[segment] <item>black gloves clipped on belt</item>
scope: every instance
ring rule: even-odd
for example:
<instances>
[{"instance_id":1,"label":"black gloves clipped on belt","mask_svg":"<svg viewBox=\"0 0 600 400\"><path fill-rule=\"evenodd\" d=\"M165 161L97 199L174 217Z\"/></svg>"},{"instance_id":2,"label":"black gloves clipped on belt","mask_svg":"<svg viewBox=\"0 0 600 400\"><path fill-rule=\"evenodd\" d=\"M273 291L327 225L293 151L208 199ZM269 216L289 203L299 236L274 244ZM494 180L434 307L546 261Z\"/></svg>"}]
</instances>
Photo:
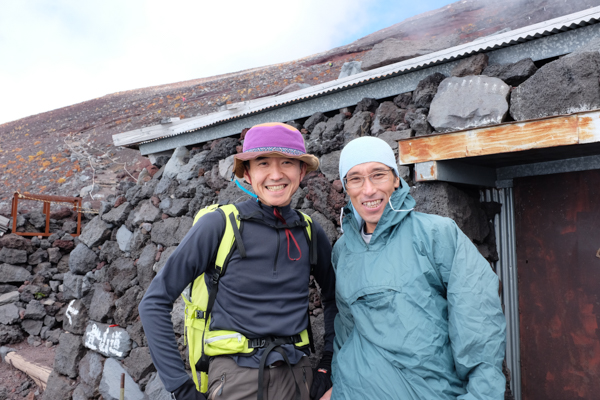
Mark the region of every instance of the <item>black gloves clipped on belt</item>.
<instances>
[{"instance_id":1,"label":"black gloves clipped on belt","mask_svg":"<svg viewBox=\"0 0 600 400\"><path fill-rule=\"evenodd\" d=\"M319 400L332 386L331 375L331 365L333 353L331 352L324 352L320 361L317 367L313 371L313 382L311 388L310 395L311 399L315 400Z\"/></svg>"},{"instance_id":2,"label":"black gloves clipped on belt","mask_svg":"<svg viewBox=\"0 0 600 400\"><path fill-rule=\"evenodd\" d=\"M171 393L176 400L206 400L206 398L203 394L196 390L196 387L192 379L190 379L181 386Z\"/></svg>"}]
</instances>

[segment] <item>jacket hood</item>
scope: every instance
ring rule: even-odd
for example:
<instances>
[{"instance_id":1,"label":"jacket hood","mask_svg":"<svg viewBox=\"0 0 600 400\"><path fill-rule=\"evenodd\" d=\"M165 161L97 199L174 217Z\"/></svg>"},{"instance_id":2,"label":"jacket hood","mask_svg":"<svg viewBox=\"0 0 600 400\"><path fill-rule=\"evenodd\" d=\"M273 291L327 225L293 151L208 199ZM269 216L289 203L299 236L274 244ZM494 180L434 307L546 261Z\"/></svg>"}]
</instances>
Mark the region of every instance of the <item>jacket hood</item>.
<instances>
[{"instance_id":1,"label":"jacket hood","mask_svg":"<svg viewBox=\"0 0 600 400\"><path fill-rule=\"evenodd\" d=\"M393 192L389 200L393 206L393 211L388 202L372 236L369 247L383 240L384 245L392 229L402 221L412 210L416 206L416 202L410 194L410 189L407 183L400 177L400 187ZM357 238L364 243L360 234L360 230L363 220L355 209L350 201L343 209L342 228L343 232L354 239Z\"/></svg>"}]
</instances>

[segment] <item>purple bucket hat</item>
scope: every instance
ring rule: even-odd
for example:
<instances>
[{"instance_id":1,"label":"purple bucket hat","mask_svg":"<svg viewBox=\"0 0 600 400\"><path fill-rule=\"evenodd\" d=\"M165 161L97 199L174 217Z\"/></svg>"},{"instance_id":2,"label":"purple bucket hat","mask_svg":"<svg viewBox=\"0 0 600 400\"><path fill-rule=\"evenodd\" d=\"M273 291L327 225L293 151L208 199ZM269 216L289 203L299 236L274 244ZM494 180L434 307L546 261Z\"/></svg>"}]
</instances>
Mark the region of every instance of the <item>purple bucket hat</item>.
<instances>
[{"instance_id":1,"label":"purple bucket hat","mask_svg":"<svg viewBox=\"0 0 600 400\"><path fill-rule=\"evenodd\" d=\"M298 159L307 164L307 172L313 171L317 169L319 165L319 161L317 157L306 153L303 137L299 131L293 127L284 123L272 122L257 125L248 130L244 139L243 152L234 155L234 166L233 171L238 178L242 178L244 174L244 167L243 162L260 157L277 157Z\"/></svg>"}]
</instances>

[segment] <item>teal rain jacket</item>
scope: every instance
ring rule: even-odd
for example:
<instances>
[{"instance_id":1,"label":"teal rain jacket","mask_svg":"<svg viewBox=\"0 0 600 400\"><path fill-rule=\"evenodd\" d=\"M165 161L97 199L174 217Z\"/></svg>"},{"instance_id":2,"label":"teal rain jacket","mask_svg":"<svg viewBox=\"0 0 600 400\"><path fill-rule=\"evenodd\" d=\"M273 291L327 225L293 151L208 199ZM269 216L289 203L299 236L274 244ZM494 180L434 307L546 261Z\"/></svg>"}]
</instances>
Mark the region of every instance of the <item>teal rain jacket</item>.
<instances>
[{"instance_id":1,"label":"teal rain jacket","mask_svg":"<svg viewBox=\"0 0 600 400\"><path fill-rule=\"evenodd\" d=\"M387 205L368 245L363 240L350 202L344 209L343 235L334 246L333 263L336 273L336 299L339 313L335 320L332 400L381 399L504 399L505 383L502 367L505 351L505 321L498 293L499 281L489 264L451 219L412 211L395 212ZM408 185L402 180L402 186L392 194L391 201L396 210L413 208L416 204L409 192Z\"/></svg>"}]
</instances>

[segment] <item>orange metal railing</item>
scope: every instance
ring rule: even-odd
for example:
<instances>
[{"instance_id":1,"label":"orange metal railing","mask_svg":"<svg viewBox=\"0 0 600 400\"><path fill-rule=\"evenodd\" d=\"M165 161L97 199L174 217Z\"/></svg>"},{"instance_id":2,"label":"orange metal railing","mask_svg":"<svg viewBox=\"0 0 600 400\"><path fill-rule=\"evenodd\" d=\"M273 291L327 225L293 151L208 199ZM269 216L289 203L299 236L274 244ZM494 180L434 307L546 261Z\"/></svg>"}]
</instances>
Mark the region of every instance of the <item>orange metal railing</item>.
<instances>
[{"instance_id":1,"label":"orange metal railing","mask_svg":"<svg viewBox=\"0 0 600 400\"><path fill-rule=\"evenodd\" d=\"M13 220L12 233L22 236L40 236L47 237L51 235L50 228L50 204L68 204L73 206L73 210L77 213L77 232L71 236L80 236L81 230L82 197L72 197L32 194L22 194L15 191L12 203L12 216ZM45 232L17 232L17 212L19 199L33 200L43 202L43 212L46 217Z\"/></svg>"}]
</instances>

